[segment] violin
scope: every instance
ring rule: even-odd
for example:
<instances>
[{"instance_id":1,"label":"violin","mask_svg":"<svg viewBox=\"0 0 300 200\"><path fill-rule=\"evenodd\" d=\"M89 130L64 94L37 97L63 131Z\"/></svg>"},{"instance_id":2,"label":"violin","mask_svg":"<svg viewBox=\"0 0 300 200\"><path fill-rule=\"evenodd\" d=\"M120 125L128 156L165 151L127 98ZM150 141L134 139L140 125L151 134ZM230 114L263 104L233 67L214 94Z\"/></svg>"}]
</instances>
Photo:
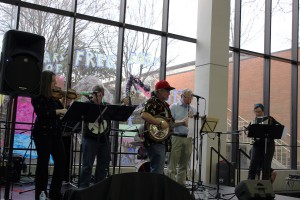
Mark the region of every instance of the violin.
<instances>
[{"instance_id":1,"label":"violin","mask_svg":"<svg viewBox=\"0 0 300 200\"><path fill-rule=\"evenodd\" d=\"M56 99L60 99L64 97L65 97L70 100L78 99L77 98L78 96L75 90L73 89L68 89L67 91L63 90L59 87L57 87L52 90L53 94L53 95Z\"/></svg>"}]
</instances>

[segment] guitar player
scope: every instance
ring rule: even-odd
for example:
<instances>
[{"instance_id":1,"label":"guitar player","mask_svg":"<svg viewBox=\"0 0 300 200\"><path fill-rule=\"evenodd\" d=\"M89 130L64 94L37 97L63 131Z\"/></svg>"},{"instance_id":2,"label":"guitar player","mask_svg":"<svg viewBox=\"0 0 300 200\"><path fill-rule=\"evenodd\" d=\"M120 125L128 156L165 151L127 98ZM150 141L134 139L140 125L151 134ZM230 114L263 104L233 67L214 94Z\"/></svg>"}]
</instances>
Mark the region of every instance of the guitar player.
<instances>
[{"instance_id":1,"label":"guitar player","mask_svg":"<svg viewBox=\"0 0 300 200\"><path fill-rule=\"evenodd\" d=\"M170 134L166 134L162 141L153 140L153 137L149 137L150 132L149 128L149 124L152 125L158 126L159 129L169 129L170 127L169 123L174 121L172 117L169 105L166 101L168 100L171 90L176 89L170 86L168 82L164 80L158 81L155 86L155 90L152 91L150 99L147 100L141 112L141 116L145 121L145 127L147 131L145 133L145 145L150 161L150 172L155 173L163 174L164 170L166 153L167 147L169 142L170 142L169 138ZM164 120L164 119L169 117L170 121ZM163 119L157 116L163 117Z\"/></svg>"}]
</instances>

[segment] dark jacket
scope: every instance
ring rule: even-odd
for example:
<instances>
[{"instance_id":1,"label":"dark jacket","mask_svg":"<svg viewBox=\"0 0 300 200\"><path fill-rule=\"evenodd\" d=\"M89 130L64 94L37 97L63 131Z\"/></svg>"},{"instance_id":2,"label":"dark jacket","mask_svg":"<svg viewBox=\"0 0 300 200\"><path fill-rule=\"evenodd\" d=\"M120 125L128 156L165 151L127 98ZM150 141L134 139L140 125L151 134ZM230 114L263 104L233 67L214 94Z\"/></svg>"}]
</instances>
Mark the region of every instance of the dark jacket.
<instances>
[{"instance_id":1,"label":"dark jacket","mask_svg":"<svg viewBox=\"0 0 300 200\"><path fill-rule=\"evenodd\" d=\"M40 96L33 97L31 101L33 108L34 106L34 111L36 115L37 116L35 121L33 130L32 132L33 136L35 136L39 134L46 135L57 135L61 134L62 130L62 124L59 115L56 115L56 109L63 109L63 106L61 102L52 98L47 98L43 96L39 95Z\"/></svg>"}]
</instances>

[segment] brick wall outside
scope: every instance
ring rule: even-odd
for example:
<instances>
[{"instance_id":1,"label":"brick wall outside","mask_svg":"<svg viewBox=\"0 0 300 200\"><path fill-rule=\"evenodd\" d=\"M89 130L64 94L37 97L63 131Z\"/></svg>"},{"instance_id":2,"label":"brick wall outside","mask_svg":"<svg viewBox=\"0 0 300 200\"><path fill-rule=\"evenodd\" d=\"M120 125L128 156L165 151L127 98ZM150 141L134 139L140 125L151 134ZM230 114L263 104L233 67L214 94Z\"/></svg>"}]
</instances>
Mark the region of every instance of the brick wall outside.
<instances>
[{"instance_id":1,"label":"brick wall outside","mask_svg":"<svg viewBox=\"0 0 300 200\"><path fill-rule=\"evenodd\" d=\"M262 58L258 57L250 57L246 58L241 58L240 75L239 102L239 116L248 121L254 119L253 106L256 103L263 103L263 77L264 69L263 71L264 62ZM271 61L271 71L270 114L287 127L289 133L290 131L290 123L291 103L290 105L291 97L291 68L290 64L277 61ZM178 90L186 88L194 89L195 71L188 71L180 73L168 75L166 79L170 84ZM230 63L228 70L228 109L231 110L232 106L232 63ZM290 58L290 51L286 51L275 54L279 57ZM231 119L231 113L229 110L228 115L229 119Z\"/></svg>"}]
</instances>

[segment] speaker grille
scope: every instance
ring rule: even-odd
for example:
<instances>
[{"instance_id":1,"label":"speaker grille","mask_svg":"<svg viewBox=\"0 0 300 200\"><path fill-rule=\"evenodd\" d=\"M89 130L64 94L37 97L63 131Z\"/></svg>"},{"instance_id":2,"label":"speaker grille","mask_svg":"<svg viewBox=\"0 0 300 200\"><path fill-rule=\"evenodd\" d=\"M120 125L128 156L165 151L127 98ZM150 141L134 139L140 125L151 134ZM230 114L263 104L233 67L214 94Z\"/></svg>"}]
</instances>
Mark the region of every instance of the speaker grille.
<instances>
[{"instance_id":1,"label":"speaker grille","mask_svg":"<svg viewBox=\"0 0 300 200\"><path fill-rule=\"evenodd\" d=\"M38 95L40 92L40 86L41 74L43 66L43 59L45 42L45 38L39 35L34 34L15 30L10 30L5 33L2 46L1 60L0 73L0 93L4 94L13 95L20 95L25 96Z\"/></svg>"},{"instance_id":2,"label":"speaker grille","mask_svg":"<svg viewBox=\"0 0 300 200\"><path fill-rule=\"evenodd\" d=\"M41 70L38 64L38 62L34 57L27 55L17 55L9 59L8 59L6 64L7 66L4 73L5 73L5 79L7 86L12 92L15 91L20 94L34 93L38 92L40 83L40 78Z\"/></svg>"}]
</instances>

